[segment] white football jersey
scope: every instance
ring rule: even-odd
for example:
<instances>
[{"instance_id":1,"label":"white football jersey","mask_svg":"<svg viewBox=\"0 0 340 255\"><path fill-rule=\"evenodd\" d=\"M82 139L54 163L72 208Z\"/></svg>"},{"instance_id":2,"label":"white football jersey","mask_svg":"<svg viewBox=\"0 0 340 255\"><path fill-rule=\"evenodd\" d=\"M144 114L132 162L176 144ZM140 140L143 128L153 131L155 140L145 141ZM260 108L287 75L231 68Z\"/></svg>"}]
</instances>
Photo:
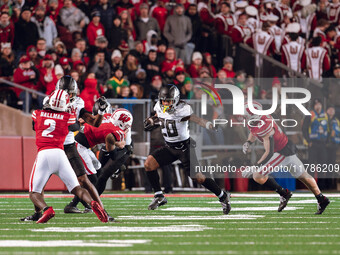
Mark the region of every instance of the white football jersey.
<instances>
[{"instance_id":1,"label":"white football jersey","mask_svg":"<svg viewBox=\"0 0 340 255\"><path fill-rule=\"evenodd\" d=\"M179 142L187 140L190 136L189 131L189 121L181 121L182 119L191 115L193 111L190 105L183 101L180 101L176 107L174 112L170 113L161 111L159 100L154 107L154 111L156 111L157 116L161 122L161 128L163 136L166 142L170 142L172 143Z\"/></svg>"},{"instance_id":2,"label":"white football jersey","mask_svg":"<svg viewBox=\"0 0 340 255\"><path fill-rule=\"evenodd\" d=\"M79 97L75 97L75 99L71 102L70 102L69 106L75 113L77 120L79 119L79 114L81 109L84 108L84 103L83 99ZM66 137L64 144L64 145L68 145L71 144L75 142L74 135L72 131L70 131Z\"/></svg>"}]
</instances>

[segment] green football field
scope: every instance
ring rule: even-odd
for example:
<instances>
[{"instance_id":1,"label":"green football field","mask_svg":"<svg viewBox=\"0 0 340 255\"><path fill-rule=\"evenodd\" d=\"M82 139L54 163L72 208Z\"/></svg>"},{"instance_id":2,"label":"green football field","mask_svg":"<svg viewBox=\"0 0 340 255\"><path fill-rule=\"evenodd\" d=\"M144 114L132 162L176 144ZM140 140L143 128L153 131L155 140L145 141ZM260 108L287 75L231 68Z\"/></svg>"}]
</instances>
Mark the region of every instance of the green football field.
<instances>
[{"instance_id":1,"label":"green football field","mask_svg":"<svg viewBox=\"0 0 340 255\"><path fill-rule=\"evenodd\" d=\"M332 202L323 215L314 215L316 208L315 198L308 193L295 193L288 206L283 212L277 213L279 197L273 193L259 194L255 193L233 194L232 201L232 210L229 216L223 215L221 208L216 199L209 194L188 194L168 196L168 204L154 211L148 211L147 206L151 199L151 195L125 193L116 195L105 194L103 201L110 214L116 217L119 223L101 223L94 214L63 214L63 208L70 198L60 195L48 194L46 201L56 210L56 216L46 224L37 224L30 222L20 222L19 218L32 213L32 204L26 196L0 194L0 254L156 254L257 254L261 255L282 254L340 254L340 194L328 194Z\"/></svg>"}]
</instances>

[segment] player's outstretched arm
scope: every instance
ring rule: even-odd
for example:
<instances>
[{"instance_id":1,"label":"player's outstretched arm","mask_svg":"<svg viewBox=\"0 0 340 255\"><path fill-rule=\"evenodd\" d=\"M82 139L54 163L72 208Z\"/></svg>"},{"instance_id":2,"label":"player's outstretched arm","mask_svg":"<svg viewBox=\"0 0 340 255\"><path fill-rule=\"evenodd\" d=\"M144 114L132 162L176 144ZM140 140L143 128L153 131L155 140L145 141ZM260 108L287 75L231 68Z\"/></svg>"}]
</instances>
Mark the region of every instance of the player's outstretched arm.
<instances>
[{"instance_id":1,"label":"player's outstretched arm","mask_svg":"<svg viewBox=\"0 0 340 255\"><path fill-rule=\"evenodd\" d=\"M259 164L269 161L267 160L272 157L272 155L274 152L274 143L272 138L270 137L274 134L274 130L271 131L271 132L262 138L263 139L263 143L265 151L260 160L256 163Z\"/></svg>"},{"instance_id":2,"label":"player's outstretched arm","mask_svg":"<svg viewBox=\"0 0 340 255\"><path fill-rule=\"evenodd\" d=\"M214 128L213 123L209 121L199 117L197 115L193 114L189 116L182 119L181 121L185 121L188 120L192 121L197 124L209 130L214 130Z\"/></svg>"},{"instance_id":3,"label":"player's outstretched arm","mask_svg":"<svg viewBox=\"0 0 340 255\"><path fill-rule=\"evenodd\" d=\"M80 110L79 118L81 118L87 123L95 127L99 127L100 126L103 119L103 116L107 107L109 106L109 104L106 99L106 98L102 96L96 101L99 102L99 107L98 114L94 116L89 112L84 109L84 108Z\"/></svg>"},{"instance_id":4,"label":"player's outstretched arm","mask_svg":"<svg viewBox=\"0 0 340 255\"><path fill-rule=\"evenodd\" d=\"M86 123L90 125L95 127L99 127L100 126L103 119L103 114L98 114L95 116L94 116L89 112L82 108L79 114L79 118L81 118Z\"/></svg>"}]
</instances>

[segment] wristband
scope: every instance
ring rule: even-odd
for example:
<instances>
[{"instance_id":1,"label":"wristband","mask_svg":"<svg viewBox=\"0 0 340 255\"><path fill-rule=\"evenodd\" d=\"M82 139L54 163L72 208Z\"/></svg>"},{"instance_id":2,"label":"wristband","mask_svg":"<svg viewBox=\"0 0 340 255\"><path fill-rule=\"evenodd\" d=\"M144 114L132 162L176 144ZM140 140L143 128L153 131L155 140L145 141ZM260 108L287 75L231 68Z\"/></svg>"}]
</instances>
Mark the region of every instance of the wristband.
<instances>
[{"instance_id":1,"label":"wristband","mask_svg":"<svg viewBox=\"0 0 340 255\"><path fill-rule=\"evenodd\" d=\"M98 110L98 114L100 115L104 115L105 111Z\"/></svg>"},{"instance_id":2,"label":"wristband","mask_svg":"<svg viewBox=\"0 0 340 255\"><path fill-rule=\"evenodd\" d=\"M247 141L250 145L254 142L252 142L248 140Z\"/></svg>"},{"instance_id":3,"label":"wristband","mask_svg":"<svg viewBox=\"0 0 340 255\"><path fill-rule=\"evenodd\" d=\"M210 125L213 125L212 122L208 121L206 124L206 129L210 130L208 129L210 129Z\"/></svg>"}]
</instances>

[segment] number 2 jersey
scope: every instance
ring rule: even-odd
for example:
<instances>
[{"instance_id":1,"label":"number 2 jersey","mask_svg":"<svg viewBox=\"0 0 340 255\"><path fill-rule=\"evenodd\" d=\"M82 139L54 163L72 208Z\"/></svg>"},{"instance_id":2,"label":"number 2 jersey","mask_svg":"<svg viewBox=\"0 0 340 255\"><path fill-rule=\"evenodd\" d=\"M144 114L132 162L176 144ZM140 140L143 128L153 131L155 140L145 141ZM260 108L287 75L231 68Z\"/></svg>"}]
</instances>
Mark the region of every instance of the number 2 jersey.
<instances>
[{"instance_id":1,"label":"number 2 jersey","mask_svg":"<svg viewBox=\"0 0 340 255\"><path fill-rule=\"evenodd\" d=\"M162 111L159 100L154 107L154 111L156 112L157 116L161 122L161 128L163 136L166 142L175 143L184 141L190 138L189 127L189 121L180 121L184 118L191 116L193 112L191 106L184 101L180 101L172 113Z\"/></svg>"},{"instance_id":2,"label":"number 2 jersey","mask_svg":"<svg viewBox=\"0 0 340 255\"><path fill-rule=\"evenodd\" d=\"M57 148L64 149L63 145L66 137L69 133L68 126L76 123L76 117L72 114L65 112L60 112L49 110L35 110L32 114L32 118L34 122L34 128L36 132L36 144L39 151L46 149L50 149Z\"/></svg>"},{"instance_id":3,"label":"number 2 jersey","mask_svg":"<svg viewBox=\"0 0 340 255\"><path fill-rule=\"evenodd\" d=\"M259 122L255 124L255 122L251 122L251 127L248 122L247 126L250 131L256 138L262 142L263 142L263 137L264 137L269 134L273 129L274 131L273 137L274 141L274 152L278 152L282 150L287 144L288 143L288 139L287 137L281 129L275 122L271 115L264 115L259 119L263 121L257 121Z\"/></svg>"},{"instance_id":4,"label":"number 2 jersey","mask_svg":"<svg viewBox=\"0 0 340 255\"><path fill-rule=\"evenodd\" d=\"M75 97L74 100L71 101L68 106L69 107L71 112L76 118L78 120L80 116L80 112L85 106L83 99L79 97ZM64 145L67 145L72 144L75 142L74 133L71 131L70 130L65 139ZM48 97L45 97L44 101L48 99Z\"/></svg>"}]
</instances>

